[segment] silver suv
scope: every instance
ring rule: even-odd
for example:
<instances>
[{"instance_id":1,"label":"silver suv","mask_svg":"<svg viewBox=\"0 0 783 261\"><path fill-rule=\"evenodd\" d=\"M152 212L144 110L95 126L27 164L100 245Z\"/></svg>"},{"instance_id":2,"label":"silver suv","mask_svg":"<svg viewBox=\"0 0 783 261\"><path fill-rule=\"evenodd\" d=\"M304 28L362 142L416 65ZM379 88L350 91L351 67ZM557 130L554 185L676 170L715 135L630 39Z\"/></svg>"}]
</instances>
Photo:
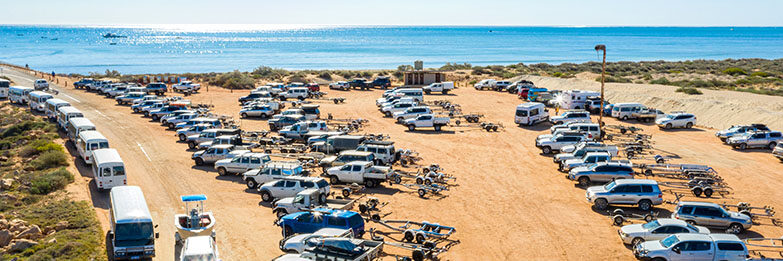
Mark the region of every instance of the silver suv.
<instances>
[{"instance_id":1,"label":"silver suv","mask_svg":"<svg viewBox=\"0 0 783 261\"><path fill-rule=\"evenodd\" d=\"M711 227L727 228L727 232L737 234L742 232L747 229L751 228L752 224L751 218L747 215L736 212L728 211L716 203L700 202L680 202L675 209L671 217L677 219L684 220L690 224L694 224Z\"/></svg>"},{"instance_id":2,"label":"silver suv","mask_svg":"<svg viewBox=\"0 0 783 261\"><path fill-rule=\"evenodd\" d=\"M781 132L775 131L770 131L766 132L759 132L749 133L732 137L727 140L727 144L731 145L734 149L744 150L748 148L763 148L774 149L777 144L783 139Z\"/></svg>"},{"instance_id":3,"label":"silver suv","mask_svg":"<svg viewBox=\"0 0 783 261\"><path fill-rule=\"evenodd\" d=\"M783 143L779 143L775 148L772 153L772 154L780 160L783 161Z\"/></svg>"},{"instance_id":4,"label":"silver suv","mask_svg":"<svg viewBox=\"0 0 783 261\"><path fill-rule=\"evenodd\" d=\"M597 209L604 210L611 204L615 204L638 205L639 209L644 211L648 211L655 205L663 204L662 193L656 181L645 179L620 179L601 186L589 187L586 191L586 197L587 201L593 203Z\"/></svg>"},{"instance_id":5,"label":"silver suv","mask_svg":"<svg viewBox=\"0 0 783 261\"><path fill-rule=\"evenodd\" d=\"M628 163L608 162L601 162L586 166L577 167L570 170L567 178L571 180L578 181L582 187L587 187L594 182L599 182L604 183L621 179L633 179L634 172L632 167Z\"/></svg>"}]
</instances>

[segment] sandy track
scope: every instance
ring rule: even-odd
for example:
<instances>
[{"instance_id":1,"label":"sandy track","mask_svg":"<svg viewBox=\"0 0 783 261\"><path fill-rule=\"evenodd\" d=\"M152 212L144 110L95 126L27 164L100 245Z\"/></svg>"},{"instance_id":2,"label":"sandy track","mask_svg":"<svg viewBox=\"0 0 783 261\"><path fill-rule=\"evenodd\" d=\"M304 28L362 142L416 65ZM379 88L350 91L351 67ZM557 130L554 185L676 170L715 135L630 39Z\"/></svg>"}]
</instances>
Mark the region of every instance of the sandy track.
<instances>
[{"instance_id":1,"label":"sandy track","mask_svg":"<svg viewBox=\"0 0 783 261\"><path fill-rule=\"evenodd\" d=\"M389 134L396 142L396 147L417 150L427 163L438 163L457 178L459 186L447 192L445 198L421 199L401 186L377 190L375 196L391 202L383 211L390 212L389 219L426 220L457 227L454 238L462 241L443 258L451 260L617 260L632 260L631 252L617 239L616 230L604 215L596 213L584 200L584 191L565 179L552 163L550 157L541 156L533 144L534 137L549 130L547 124L525 129L513 126L513 109L520 102L513 95L462 88L447 96L431 95L425 99L448 99L460 104L466 112L485 113L486 120L502 122L508 128L502 133L491 133L475 130L449 128L443 133L409 132L378 112L374 102L380 95L379 91L332 92L331 96L343 96L349 98L345 105L322 104L322 113L332 112L336 117L364 118L371 120L365 132ZM142 187L159 228L158 259L167 260L173 256L173 213L184 211L178 199L181 194L205 193L209 198L207 207L215 213L218 224L218 243L224 260L266 260L281 254L276 245L281 238L279 228L272 225L274 217L268 206L259 204L260 196L248 192L238 177L220 177L210 169L194 168L185 144L177 143L173 133L106 98L67 87L59 90L81 102L73 104L85 113L120 152L128 167L130 184ZM723 145L713 136L714 130L675 131L664 133L653 127L645 126L646 132L652 134L659 148L678 153L682 158L681 163L708 163L716 168L736 191L735 198L758 205L776 205L783 194L781 187L782 165L766 151L736 152ZM212 87L210 91L193 96L194 102L212 102L218 113L236 115L238 109L236 98L248 92L232 92ZM86 168L79 168L83 175L75 190L81 190L92 200L105 227L108 204L107 195L95 192ZM748 235L781 236L781 229L769 226L754 227ZM240 125L247 130L266 129L266 121L243 120ZM23 77L34 78L20 73L14 73ZM673 206L662 206L670 211Z\"/></svg>"}]
</instances>

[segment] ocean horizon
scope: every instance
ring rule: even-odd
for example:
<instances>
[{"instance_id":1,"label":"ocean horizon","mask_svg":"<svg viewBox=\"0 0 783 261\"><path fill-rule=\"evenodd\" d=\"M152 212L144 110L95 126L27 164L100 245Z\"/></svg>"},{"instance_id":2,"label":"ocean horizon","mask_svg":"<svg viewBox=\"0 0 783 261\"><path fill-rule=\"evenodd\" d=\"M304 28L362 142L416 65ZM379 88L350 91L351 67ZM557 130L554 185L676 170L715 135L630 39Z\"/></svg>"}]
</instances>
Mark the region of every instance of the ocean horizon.
<instances>
[{"instance_id":1,"label":"ocean horizon","mask_svg":"<svg viewBox=\"0 0 783 261\"><path fill-rule=\"evenodd\" d=\"M312 69L392 69L421 59L427 68L437 68L448 62L485 66L494 65L547 63L554 64L600 61L601 57L593 48L596 44L605 44L608 50L607 61L676 61L706 59L713 60L751 58L776 59L783 57L783 27L715 27L559 26L484 26L344 25L175 25L0 25L0 61L30 67L38 70L82 74L115 70L125 74L248 71L262 65L293 70Z\"/></svg>"}]
</instances>

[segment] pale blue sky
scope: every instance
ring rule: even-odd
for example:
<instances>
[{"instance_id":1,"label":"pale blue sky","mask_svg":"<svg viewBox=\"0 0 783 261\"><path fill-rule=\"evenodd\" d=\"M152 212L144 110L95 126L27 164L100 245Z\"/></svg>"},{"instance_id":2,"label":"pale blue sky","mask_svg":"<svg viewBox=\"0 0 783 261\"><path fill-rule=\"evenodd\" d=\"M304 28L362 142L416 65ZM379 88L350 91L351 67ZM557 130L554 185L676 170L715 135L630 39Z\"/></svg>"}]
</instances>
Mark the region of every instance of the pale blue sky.
<instances>
[{"instance_id":1,"label":"pale blue sky","mask_svg":"<svg viewBox=\"0 0 783 261\"><path fill-rule=\"evenodd\" d=\"M359 25L518 25L609 26L614 25L645 26L783 26L783 0L664 0L650 1L628 0L541 0L533 1L517 0L460 0L438 1L416 0L347 0L343 1L313 0L278 0L274 1L254 0L172 0L168 1L148 0L0 0L3 12L0 16L0 24L244 24L326 24Z\"/></svg>"}]
</instances>

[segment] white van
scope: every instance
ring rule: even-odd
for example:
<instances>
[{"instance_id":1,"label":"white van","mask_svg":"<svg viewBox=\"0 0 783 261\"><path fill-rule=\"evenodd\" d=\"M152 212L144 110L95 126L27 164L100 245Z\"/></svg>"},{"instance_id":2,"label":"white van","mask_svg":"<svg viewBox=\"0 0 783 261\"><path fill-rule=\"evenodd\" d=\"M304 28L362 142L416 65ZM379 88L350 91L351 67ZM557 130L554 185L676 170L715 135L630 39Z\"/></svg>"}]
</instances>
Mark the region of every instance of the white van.
<instances>
[{"instance_id":1,"label":"white van","mask_svg":"<svg viewBox=\"0 0 783 261\"><path fill-rule=\"evenodd\" d=\"M155 239L159 237L159 233L154 232L157 225L154 225L151 215L143 194L140 188L136 186L115 186L110 193L110 230L107 245L112 244L111 255L117 259L139 260L155 258Z\"/></svg>"},{"instance_id":2,"label":"white van","mask_svg":"<svg viewBox=\"0 0 783 261\"><path fill-rule=\"evenodd\" d=\"M423 102L423 90L420 88L405 88L403 89L399 89L394 91L390 96L393 96L400 95L403 97L408 97L412 98L417 102Z\"/></svg>"},{"instance_id":3,"label":"white van","mask_svg":"<svg viewBox=\"0 0 783 261\"><path fill-rule=\"evenodd\" d=\"M45 110L46 101L53 98L54 97L50 94L45 92L39 91L33 91L28 94L29 99L29 103L28 104L30 109L35 111L44 112Z\"/></svg>"},{"instance_id":4,"label":"white van","mask_svg":"<svg viewBox=\"0 0 783 261\"><path fill-rule=\"evenodd\" d=\"M58 124L62 129L67 131L67 125L70 119L73 118L80 118L84 117L83 113L79 110L74 107L70 106L65 106L67 107L62 107L58 109L57 110L57 122Z\"/></svg>"},{"instance_id":5,"label":"white van","mask_svg":"<svg viewBox=\"0 0 783 261\"><path fill-rule=\"evenodd\" d=\"M548 121L549 117L548 111L544 104L536 102L530 102L521 104L516 107L516 112L514 122L520 126L525 125L531 126L540 122L544 122Z\"/></svg>"},{"instance_id":6,"label":"white van","mask_svg":"<svg viewBox=\"0 0 783 261\"><path fill-rule=\"evenodd\" d=\"M53 98L46 101L45 112L45 113L49 120L54 121L57 119L57 113L59 108L71 106L70 103L61 99L55 98Z\"/></svg>"},{"instance_id":7,"label":"white van","mask_svg":"<svg viewBox=\"0 0 783 261\"><path fill-rule=\"evenodd\" d=\"M80 156L86 164L92 164L92 151L100 149L105 149L109 148L108 138L107 140L99 131L82 131L78 136L75 145Z\"/></svg>"},{"instance_id":8,"label":"white van","mask_svg":"<svg viewBox=\"0 0 783 261\"><path fill-rule=\"evenodd\" d=\"M0 79L0 99L8 98L8 94L10 86L10 81L4 79Z\"/></svg>"},{"instance_id":9,"label":"white van","mask_svg":"<svg viewBox=\"0 0 783 261\"><path fill-rule=\"evenodd\" d=\"M113 187L118 186L126 185L126 175L124 163L116 149L106 148L108 149L100 149L92 151L93 160L92 169L93 176L95 180L95 183L99 191L110 189Z\"/></svg>"},{"instance_id":10,"label":"white van","mask_svg":"<svg viewBox=\"0 0 783 261\"><path fill-rule=\"evenodd\" d=\"M628 120L632 115L632 113L640 111L646 108L644 105L637 103L618 103L613 106L611 113L611 116L620 119L624 120Z\"/></svg>"},{"instance_id":11,"label":"white van","mask_svg":"<svg viewBox=\"0 0 783 261\"><path fill-rule=\"evenodd\" d=\"M599 96L601 94L597 92L578 90L566 90L560 94L560 98L558 99L560 102L560 108L568 110L575 109L585 109L585 104L588 97Z\"/></svg>"},{"instance_id":12,"label":"white van","mask_svg":"<svg viewBox=\"0 0 783 261\"><path fill-rule=\"evenodd\" d=\"M33 88L29 87L16 86L12 86L10 87L9 88L9 101L12 103L24 104L28 102L28 94L34 90Z\"/></svg>"},{"instance_id":13,"label":"white van","mask_svg":"<svg viewBox=\"0 0 783 261\"><path fill-rule=\"evenodd\" d=\"M68 136L71 141L75 141L79 134L83 131L96 130L95 125L87 118L82 117L80 118L72 118L68 120L68 124L66 128Z\"/></svg>"}]
</instances>

